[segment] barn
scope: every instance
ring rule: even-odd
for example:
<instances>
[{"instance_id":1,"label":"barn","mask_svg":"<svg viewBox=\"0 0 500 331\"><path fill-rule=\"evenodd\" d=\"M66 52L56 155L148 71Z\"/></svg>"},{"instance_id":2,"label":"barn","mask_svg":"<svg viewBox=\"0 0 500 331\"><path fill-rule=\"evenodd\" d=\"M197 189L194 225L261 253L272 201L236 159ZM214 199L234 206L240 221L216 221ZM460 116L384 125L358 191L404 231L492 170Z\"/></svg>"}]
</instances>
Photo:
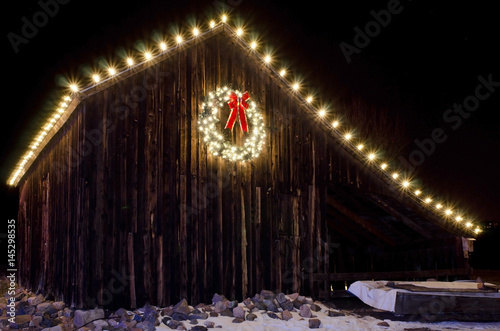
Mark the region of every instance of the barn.
<instances>
[{"instance_id":1,"label":"barn","mask_svg":"<svg viewBox=\"0 0 500 331\"><path fill-rule=\"evenodd\" d=\"M347 123L340 122L279 68L272 57L261 50L240 30L223 19L211 22L203 29L187 31L149 53L139 54L95 77L88 86L72 86L14 169L8 184L20 187L18 226L19 283L29 288L51 294L75 307L116 306L138 307L147 302L164 307L185 297L190 302L209 302L215 292L240 300L263 289L302 293L316 297L327 297L358 279L453 279L469 277L468 254L478 230L465 215L448 208L446 202L428 197L425 185L417 186L396 163L385 159L362 138L354 135Z\"/></svg>"}]
</instances>

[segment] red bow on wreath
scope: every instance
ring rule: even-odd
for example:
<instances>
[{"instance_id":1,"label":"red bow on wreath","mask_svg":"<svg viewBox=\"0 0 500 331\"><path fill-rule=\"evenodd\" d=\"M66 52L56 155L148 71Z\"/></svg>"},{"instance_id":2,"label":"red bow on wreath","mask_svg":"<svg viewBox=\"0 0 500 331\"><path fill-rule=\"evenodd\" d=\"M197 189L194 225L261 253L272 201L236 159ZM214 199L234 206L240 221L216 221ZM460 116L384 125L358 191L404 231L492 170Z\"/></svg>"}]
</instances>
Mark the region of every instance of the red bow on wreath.
<instances>
[{"instance_id":1,"label":"red bow on wreath","mask_svg":"<svg viewBox=\"0 0 500 331\"><path fill-rule=\"evenodd\" d=\"M231 92L229 96L230 100L228 104L231 110L228 120L225 127L225 129L230 128L232 131L237 117L239 118L240 126L243 132L248 132L247 123L245 112L245 109L248 109L249 105L246 101L250 99L248 92L243 93L242 97L238 97L234 92Z\"/></svg>"}]
</instances>

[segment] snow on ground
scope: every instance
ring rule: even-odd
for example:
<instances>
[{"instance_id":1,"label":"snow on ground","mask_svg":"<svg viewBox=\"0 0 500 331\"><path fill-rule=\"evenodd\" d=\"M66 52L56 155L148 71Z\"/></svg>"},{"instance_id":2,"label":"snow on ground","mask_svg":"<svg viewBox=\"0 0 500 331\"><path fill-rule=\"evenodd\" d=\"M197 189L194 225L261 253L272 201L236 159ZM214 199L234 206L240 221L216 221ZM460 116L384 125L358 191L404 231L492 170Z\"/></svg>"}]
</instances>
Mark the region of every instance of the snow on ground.
<instances>
[{"instance_id":1,"label":"snow on ground","mask_svg":"<svg viewBox=\"0 0 500 331\"><path fill-rule=\"evenodd\" d=\"M496 331L500 330L500 322L460 322L452 321L432 323L397 321L387 319L383 320L378 319L371 316L362 316L344 311L339 311L347 314L346 316L330 317L325 313L329 310L337 311L339 310L330 309L318 302L315 303L323 309L313 313L321 322L320 328L316 330L343 330L347 331L362 330L391 330L398 331L418 329L414 331L435 330L446 330L463 331L477 330ZM198 320L198 324L191 325L188 321L184 321L184 325L188 330L196 325L204 326L204 321L210 321L214 322L216 326L221 326L220 330L249 331L257 330L270 331L289 330L293 331L309 329L309 318L302 318L297 311L292 312L293 318L287 321L270 318L265 311L254 312L258 317L253 321L245 321L241 323L231 323L235 318L226 316L210 317L205 320ZM155 330L172 330L162 322ZM239 306L245 309L245 305L240 302ZM280 312L276 314L280 317ZM385 325L378 325L381 323Z\"/></svg>"}]
</instances>

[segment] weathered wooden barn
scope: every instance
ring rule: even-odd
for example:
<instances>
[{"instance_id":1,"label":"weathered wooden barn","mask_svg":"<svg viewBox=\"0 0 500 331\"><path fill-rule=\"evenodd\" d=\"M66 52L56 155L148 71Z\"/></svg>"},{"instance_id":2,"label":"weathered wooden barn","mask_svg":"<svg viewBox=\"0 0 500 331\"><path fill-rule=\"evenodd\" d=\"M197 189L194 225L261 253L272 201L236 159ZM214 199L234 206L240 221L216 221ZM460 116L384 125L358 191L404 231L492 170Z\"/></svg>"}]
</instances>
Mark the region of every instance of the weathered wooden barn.
<instances>
[{"instance_id":1,"label":"weathered wooden barn","mask_svg":"<svg viewBox=\"0 0 500 331\"><path fill-rule=\"evenodd\" d=\"M467 276L469 271L466 255L471 232L423 204L419 196L407 192L400 182L355 147L311 104L229 25L221 24L152 57L75 94L45 140L38 146L19 177L20 200L18 233L19 280L22 285L54 295L76 307L101 306L140 306L147 302L165 307L186 297L190 302L209 302L215 292L240 300L263 289L297 292L313 296L328 295L331 289L343 289L346 281L361 279L417 279ZM245 162L225 159L209 151L200 131L199 120L208 94L223 86L247 92L263 117L266 134L260 155ZM215 127L230 142L240 146L245 136L236 123L233 131L223 129L230 112L229 107L220 107L220 121Z\"/></svg>"}]
</instances>

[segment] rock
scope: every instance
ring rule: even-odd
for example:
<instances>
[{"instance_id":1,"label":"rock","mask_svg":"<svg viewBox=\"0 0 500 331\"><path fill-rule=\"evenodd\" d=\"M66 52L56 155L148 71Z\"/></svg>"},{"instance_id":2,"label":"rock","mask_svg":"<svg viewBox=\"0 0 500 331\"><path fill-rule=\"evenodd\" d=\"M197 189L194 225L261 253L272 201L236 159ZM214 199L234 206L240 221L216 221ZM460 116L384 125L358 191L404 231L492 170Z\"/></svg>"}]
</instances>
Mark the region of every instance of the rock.
<instances>
[{"instance_id":1,"label":"rock","mask_svg":"<svg viewBox=\"0 0 500 331\"><path fill-rule=\"evenodd\" d=\"M267 290L263 290L260 292L260 296L264 298L262 299L271 299L271 300L275 298L276 296L276 295L273 291Z\"/></svg>"},{"instance_id":2,"label":"rock","mask_svg":"<svg viewBox=\"0 0 500 331\"><path fill-rule=\"evenodd\" d=\"M17 315L33 315L35 312L37 307L29 305L28 301L22 301L20 302L19 302L16 309L17 311Z\"/></svg>"},{"instance_id":3,"label":"rock","mask_svg":"<svg viewBox=\"0 0 500 331\"><path fill-rule=\"evenodd\" d=\"M173 317L171 318L177 321L184 321L188 319L188 315L187 315L180 313L175 312L171 317Z\"/></svg>"},{"instance_id":4,"label":"rock","mask_svg":"<svg viewBox=\"0 0 500 331\"><path fill-rule=\"evenodd\" d=\"M289 300L293 302L294 301L298 298L299 294L297 293L292 293L294 294L289 294L288 296Z\"/></svg>"},{"instance_id":5,"label":"rock","mask_svg":"<svg viewBox=\"0 0 500 331\"><path fill-rule=\"evenodd\" d=\"M254 303L258 302L262 302L264 299L259 295L261 294L255 294L253 298L252 297L252 302Z\"/></svg>"},{"instance_id":6,"label":"rock","mask_svg":"<svg viewBox=\"0 0 500 331\"><path fill-rule=\"evenodd\" d=\"M29 324L29 328L30 327L40 328L40 323L42 322L43 318L42 316L32 316L32 318Z\"/></svg>"},{"instance_id":7,"label":"rock","mask_svg":"<svg viewBox=\"0 0 500 331\"><path fill-rule=\"evenodd\" d=\"M104 311L101 309L95 309L93 310L85 310L87 311L80 310L76 310L74 314L74 317L73 322L75 326L79 328L88 323L95 320L104 318Z\"/></svg>"},{"instance_id":8,"label":"rock","mask_svg":"<svg viewBox=\"0 0 500 331\"><path fill-rule=\"evenodd\" d=\"M55 309L59 311L59 310L63 310L65 307L65 303L61 301L56 301L58 302L53 302L52 305Z\"/></svg>"},{"instance_id":9,"label":"rock","mask_svg":"<svg viewBox=\"0 0 500 331\"><path fill-rule=\"evenodd\" d=\"M293 318L293 317L290 311L288 310L284 310L282 313L282 320L288 321L289 320Z\"/></svg>"},{"instance_id":10,"label":"rock","mask_svg":"<svg viewBox=\"0 0 500 331\"><path fill-rule=\"evenodd\" d=\"M215 312L220 313L228 308L227 304L226 303L222 301L218 301L215 305L214 310Z\"/></svg>"},{"instance_id":11,"label":"rock","mask_svg":"<svg viewBox=\"0 0 500 331\"><path fill-rule=\"evenodd\" d=\"M169 316L164 317L162 319L162 323L166 325L169 325L167 324L172 318Z\"/></svg>"},{"instance_id":12,"label":"rock","mask_svg":"<svg viewBox=\"0 0 500 331\"><path fill-rule=\"evenodd\" d=\"M218 313L213 311L214 312L210 312L209 315L211 317L217 317L220 315Z\"/></svg>"},{"instance_id":13,"label":"rock","mask_svg":"<svg viewBox=\"0 0 500 331\"><path fill-rule=\"evenodd\" d=\"M212 303L215 305L218 302L222 302L229 301L225 297L224 295L220 295L216 293L215 293L212 299Z\"/></svg>"},{"instance_id":14,"label":"rock","mask_svg":"<svg viewBox=\"0 0 500 331\"><path fill-rule=\"evenodd\" d=\"M207 327L203 326L193 326L195 327L191 328L191 331L207 331Z\"/></svg>"},{"instance_id":15,"label":"rock","mask_svg":"<svg viewBox=\"0 0 500 331\"><path fill-rule=\"evenodd\" d=\"M267 299L263 301L266 306L266 309L269 311L274 312L278 312L278 309L277 305L274 300Z\"/></svg>"},{"instance_id":16,"label":"rock","mask_svg":"<svg viewBox=\"0 0 500 331\"><path fill-rule=\"evenodd\" d=\"M255 302L255 307L259 310L267 310L267 306L262 302L258 301Z\"/></svg>"},{"instance_id":17,"label":"rock","mask_svg":"<svg viewBox=\"0 0 500 331\"><path fill-rule=\"evenodd\" d=\"M61 327L61 326L58 325L56 326L42 329L41 331L63 331Z\"/></svg>"},{"instance_id":18,"label":"rock","mask_svg":"<svg viewBox=\"0 0 500 331\"><path fill-rule=\"evenodd\" d=\"M95 329L93 330L97 331L101 330L102 331L103 329L107 329L109 328L109 324L104 320L98 320L91 322L95 325Z\"/></svg>"},{"instance_id":19,"label":"rock","mask_svg":"<svg viewBox=\"0 0 500 331\"><path fill-rule=\"evenodd\" d=\"M191 324L193 325L198 324L198 320L196 319L191 319L190 321L190 325Z\"/></svg>"},{"instance_id":20,"label":"rock","mask_svg":"<svg viewBox=\"0 0 500 331\"><path fill-rule=\"evenodd\" d=\"M339 312L335 312L330 310L329 312L328 310L328 316L330 317L334 317L345 316L345 314Z\"/></svg>"},{"instance_id":21,"label":"rock","mask_svg":"<svg viewBox=\"0 0 500 331\"><path fill-rule=\"evenodd\" d=\"M245 311L239 306L238 306L234 308L232 312L233 312L234 317L239 318L245 319Z\"/></svg>"},{"instance_id":22,"label":"rock","mask_svg":"<svg viewBox=\"0 0 500 331\"><path fill-rule=\"evenodd\" d=\"M205 321L204 324L207 328L213 328L215 327L215 323L211 321Z\"/></svg>"},{"instance_id":23,"label":"rock","mask_svg":"<svg viewBox=\"0 0 500 331\"><path fill-rule=\"evenodd\" d=\"M247 297L249 298L247 298L243 300L243 304L246 306L250 306L248 305L252 304L252 302L251 298Z\"/></svg>"},{"instance_id":24,"label":"rock","mask_svg":"<svg viewBox=\"0 0 500 331\"><path fill-rule=\"evenodd\" d=\"M35 296L34 296L27 299L27 301L31 306L35 306L43 302L44 301L44 297L40 294Z\"/></svg>"},{"instance_id":25,"label":"rock","mask_svg":"<svg viewBox=\"0 0 500 331\"><path fill-rule=\"evenodd\" d=\"M316 329L320 327L321 323L322 322L318 319L312 318L314 319L309 319L309 328L314 329Z\"/></svg>"},{"instance_id":26,"label":"rock","mask_svg":"<svg viewBox=\"0 0 500 331\"><path fill-rule=\"evenodd\" d=\"M226 309L220 313L221 316L234 317L233 313L231 309L228 308Z\"/></svg>"},{"instance_id":27,"label":"rock","mask_svg":"<svg viewBox=\"0 0 500 331\"><path fill-rule=\"evenodd\" d=\"M270 318L275 319L279 319L279 318L276 314L272 312L268 312L267 314Z\"/></svg>"},{"instance_id":28,"label":"rock","mask_svg":"<svg viewBox=\"0 0 500 331\"><path fill-rule=\"evenodd\" d=\"M192 314L188 315L187 319L206 319L210 316L209 315L208 313L204 313L200 312L201 313Z\"/></svg>"},{"instance_id":29,"label":"rock","mask_svg":"<svg viewBox=\"0 0 500 331\"><path fill-rule=\"evenodd\" d=\"M167 326L172 329L176 329L180 326L184 326L183 322L173 320L169 320L168 322L167 320Z\"/></svg>"},{"instance_id":30,"label":"rock","mask_svg":"<svg viewBox=\"0 0 500 331\"><path fill-rule=\"evenodd\" d=\"M228 307L228 308L232 309L238 306L238 301L234 300L233 301L229 301L227 305Z\"/></svg>"},{"instance_id":31,"label":"rock","mask_svg":"<svg viewBox=\"0 0 500 331\"><path fill-rule=\"evenodd\" d=\"M321 309L318 305L314 304L311 304L310 307L311 311L317 312L322 310Z\"/></svg>"},{"instance_id":32,"label":"rock","mask_svg":"<svg viewBox=\"0 0 500 331\"><path fill-rule=\"evenodd\" d=\"M244 322L244 319L242 318L237 318L239 317L235 318L232 320L232 323L240 323Z\"/></svg>"},{"instance_id":33,"label":"rock","mask_svg":"<svg viewBox=\"0 0 500 331\"><path fill-rule=\"evenodd\" d=\"M390 327L390 326L387 322L383 321L376 324L379 326L384 327Z\"/></svg>"},{"instance_id":34,"label":"rock","mask_svg":"<svg viewBox=\"0 0 500 331\"><path fill-rule=\"evenodd\" d=\"M177 313L181 313L185 315L189 315L191 313L191 309L188 304L186 300L187 299L183 299L173 307L173 311Z\"/></svg>"},{"instance_id":35,"label":"rock","mask_svg":"<svg viewBox=\"0 0 500 331\"><path fill-rule=\"evenodd\" d=\"M38 312L42 312L42 313L49 309L49 308L53 308L52 306L52 302L44 302L37 305L36 308Z\"/></svg>"},{"instance_id":36,"label":"rock","mask_svg":"<svg viewBox=\"0 0 500 331\"><path fill-rule=\"evenodd\" d=\"M15 316L15 323L16 323L18 327L16 328L24 328L29 327L29 323L30 323L32 319L31 315L19 315Z\"/></svg>"},{"instance_id":37,"label":"rock","mask_svg":"<svg viewBox=\"0 0 500 331\"><path fill-rule=\"evenodd\" d=\"M250 321L254 321L257 317L258 316L252 313L249 313L248 315L247 313L246 320Z\"/></svg>"},{"instance_id":38,"label":"rock","mask_svg":"<svg viewBox=\"0 0 500 331\"><path fill-rule=\"evenodd\" d=\"M302 317L306 318L310 318L312 317L312 313L309 306L310 305L304 304L299 308L299 315Z\"/></svg>"}]
</instances>

